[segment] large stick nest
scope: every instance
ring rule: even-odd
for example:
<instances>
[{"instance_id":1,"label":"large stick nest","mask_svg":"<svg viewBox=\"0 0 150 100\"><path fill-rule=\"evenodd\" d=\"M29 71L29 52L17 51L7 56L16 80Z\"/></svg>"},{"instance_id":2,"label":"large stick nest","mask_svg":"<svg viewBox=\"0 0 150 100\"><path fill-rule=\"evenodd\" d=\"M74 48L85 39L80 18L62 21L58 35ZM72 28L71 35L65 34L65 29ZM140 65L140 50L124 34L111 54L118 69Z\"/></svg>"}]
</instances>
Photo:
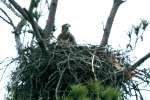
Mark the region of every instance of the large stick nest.
<instances>
[{"instance_id":1,"label":"large stick nest","mask_svg":"<svg viewBox=\"0 0 150 100\"><path fill-rule=\"evenodd\" d=\"M56 98L54 97L56 96L60 96L66 93L67 93L67 88L71 85L73 84L84 83L88 82L90 80L99 80L105 85L110 85L116 87L124 87L126 82L131 78L131 74L123 73L122 72L123 69L129 66L129 59L121 54L119 51L113 51L110 47L104 48L103 48L96 46L66 46L57 45L54 43L49 45L49 55L45 56L43 56L43 55L40 48L35 46L36 47L29 47L23 50L21 55L19 55L18 60L18 65L17 70L13 72L12 77L11 91L14 97L19 99L20 100L30 100L31 98L35 98L35 100L37 100L40 98L44 98L41 100L47 100Z\"/></svg>"}]
</instances>

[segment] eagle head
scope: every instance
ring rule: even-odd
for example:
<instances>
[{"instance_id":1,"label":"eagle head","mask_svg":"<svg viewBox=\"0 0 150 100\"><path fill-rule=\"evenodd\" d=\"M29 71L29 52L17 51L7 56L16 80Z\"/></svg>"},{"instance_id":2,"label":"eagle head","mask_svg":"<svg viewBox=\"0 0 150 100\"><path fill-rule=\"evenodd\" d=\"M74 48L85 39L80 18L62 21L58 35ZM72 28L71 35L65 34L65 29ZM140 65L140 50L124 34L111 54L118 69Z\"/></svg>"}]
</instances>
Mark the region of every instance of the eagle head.
<instances>
[{"instance_id":1,"label":"eagle head","mask_svg":"<svg viewBox=\"0 0 150 100\"><path fill-rule=\"evenodd\" d=\"M69 31L69 27L71 27L71 25L69 24L63 24L62 27L62 33L68 33Z\"/></svg>"}]
</instances>

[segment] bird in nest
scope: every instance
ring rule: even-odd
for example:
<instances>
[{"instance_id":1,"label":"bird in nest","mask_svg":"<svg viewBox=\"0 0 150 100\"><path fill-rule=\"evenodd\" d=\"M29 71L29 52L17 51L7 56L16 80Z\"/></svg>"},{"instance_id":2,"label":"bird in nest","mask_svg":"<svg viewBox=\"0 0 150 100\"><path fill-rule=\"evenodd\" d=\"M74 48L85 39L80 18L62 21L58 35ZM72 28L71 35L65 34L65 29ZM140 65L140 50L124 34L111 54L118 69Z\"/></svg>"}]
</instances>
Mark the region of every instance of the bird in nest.
<instances>
[{"instance_id":1,"label":"bird in nest","mask_svg":"<svg viewBox=\"0 0 150 100\"><path fill-rule=\"evenodd\" d=\"M57 38L57 41L58 45L66 46L75 45L76 45L76 41L74 37L70 32L69 29L70 25L69 24L66 24L62 25L62 27L61 32Z\"/></svg>"}]
</instances>

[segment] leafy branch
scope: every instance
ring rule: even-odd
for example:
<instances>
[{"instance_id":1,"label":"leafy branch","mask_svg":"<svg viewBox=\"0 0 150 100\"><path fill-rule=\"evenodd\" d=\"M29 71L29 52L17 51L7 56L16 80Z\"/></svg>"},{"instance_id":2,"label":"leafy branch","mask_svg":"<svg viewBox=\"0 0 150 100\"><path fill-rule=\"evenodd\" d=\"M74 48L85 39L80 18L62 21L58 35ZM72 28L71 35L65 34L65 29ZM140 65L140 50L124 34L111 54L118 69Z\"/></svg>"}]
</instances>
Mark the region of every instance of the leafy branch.
<instances>
[{"instance_id":1,"label":"leafy branch","mask_svg":"<svg viewBox=\"0 0 150 100\"><path fill-rule=\"evenodd\" d=\"M127 45L127 50L128 52L133 51L136 47L136 46L140 38L142 42L143 40L143 35L149 24L150 23L146 20L144 20L142 19L139 25L135 26L133 26L133 28L128 32L129 42ZM136 38L134 44L132 44L133 34L133 32L136 36Z\"/></svg>"}]
</instances>

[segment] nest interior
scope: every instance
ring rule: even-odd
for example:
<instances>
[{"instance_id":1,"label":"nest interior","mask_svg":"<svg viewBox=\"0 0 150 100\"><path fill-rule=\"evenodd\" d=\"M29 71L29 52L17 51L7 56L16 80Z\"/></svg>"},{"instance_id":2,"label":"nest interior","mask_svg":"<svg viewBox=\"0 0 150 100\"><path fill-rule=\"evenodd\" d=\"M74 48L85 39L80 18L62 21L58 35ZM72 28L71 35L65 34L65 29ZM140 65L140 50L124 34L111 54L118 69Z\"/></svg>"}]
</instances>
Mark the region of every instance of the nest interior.
<instances>
[{"instance_id":1,"label":"nest interior","mask_svg":"<svg viewBox=\"0 0 150 100\"><path fill-rule=\"evenodd\" d=\"M128 67L128 64L129 65L127 61L118 51L114 51L108 47L104 48L102 48L98 46L93 45L89 46L69 46L65 47L65 46L58 45L55 43L53 43L49 45L49 55L45 56L43 56L40 48L35 46L36 47L28 47L24 49L22 53L18 58L18 66L14 72L12 74L12 82L11 89L14 94L14 97L19 98L24 98L27 100L27 98L35 98L35 100L37 100L41 97L45 100L54 99L56 94L60 96L65 94L67 90L68 87L73 84L85 83L89 81L90 80L99 80L105 85L110 85L118 87L118 86L121 87L128 79L126 75L122 73L118 74L122 69ZM25 99L20 99L20 100L24 100Z\"/></svg>"}]
</instances>

